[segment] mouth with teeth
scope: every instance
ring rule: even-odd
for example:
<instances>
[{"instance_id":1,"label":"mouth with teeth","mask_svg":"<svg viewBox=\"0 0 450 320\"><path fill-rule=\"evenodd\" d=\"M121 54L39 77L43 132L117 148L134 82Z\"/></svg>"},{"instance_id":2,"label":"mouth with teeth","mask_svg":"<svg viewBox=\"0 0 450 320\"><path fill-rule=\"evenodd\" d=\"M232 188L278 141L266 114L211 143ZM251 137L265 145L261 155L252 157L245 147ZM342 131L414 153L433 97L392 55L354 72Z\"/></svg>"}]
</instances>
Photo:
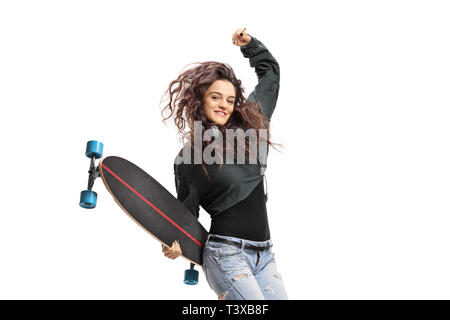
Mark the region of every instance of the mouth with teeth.
<instances>
[{"instance_id":1,"label":"mouth with teeth","mask_svg":"<svg viewBox=\"0 0 450 320\"><path fill-rule=\"evenodd\" d=\"M222 111L216 111L218 110L214 111L215 114L220 117L225 117L226 115L226 113Z\"/></svg>"}]
</instances>

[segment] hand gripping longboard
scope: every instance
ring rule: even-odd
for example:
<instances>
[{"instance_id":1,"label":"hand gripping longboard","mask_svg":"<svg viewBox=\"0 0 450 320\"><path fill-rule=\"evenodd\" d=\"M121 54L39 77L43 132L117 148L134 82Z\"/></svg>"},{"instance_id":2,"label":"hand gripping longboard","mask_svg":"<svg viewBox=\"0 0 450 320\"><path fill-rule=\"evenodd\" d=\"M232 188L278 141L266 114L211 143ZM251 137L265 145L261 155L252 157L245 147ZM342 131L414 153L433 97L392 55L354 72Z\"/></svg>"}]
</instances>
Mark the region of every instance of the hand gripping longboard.
<instances>
[{"instance_id":1,"label":"hand gripping longboard","mask_svg":"<svg viewBox=\"0 0 450 320\"><path fill-rule=\"evenodd\" d=\"M87 209L96 208L97 194L92 190L95 179L100 176L107 189L121 209L140 226L156 239L164 245L170 246L175 240L179 241L183 257L191 262L190 268L185 271L184 283L192 285L198 283L198 271L194 269L194 264L201 265L203 246L206 241L208 233L187 208L180 202L156 180L137 166L129 161L120 157L110 156L100 160L99 165L95 167L95 159L101 159L103 151L103 143L96 141L88 141L86 149L86 156L91 159L88 182L88 189L81 192L80 201L80 206Z\"/></svg>"}]
</instances>

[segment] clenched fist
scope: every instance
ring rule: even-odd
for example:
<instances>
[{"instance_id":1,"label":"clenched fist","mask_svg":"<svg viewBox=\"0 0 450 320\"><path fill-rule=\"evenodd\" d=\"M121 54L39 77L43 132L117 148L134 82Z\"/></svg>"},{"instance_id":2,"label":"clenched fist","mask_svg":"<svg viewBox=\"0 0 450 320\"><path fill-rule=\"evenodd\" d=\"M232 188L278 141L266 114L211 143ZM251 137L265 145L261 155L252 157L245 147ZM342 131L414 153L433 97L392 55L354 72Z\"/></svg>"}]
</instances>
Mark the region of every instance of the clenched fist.
<instances>
[{"instance_id":1,"label":"clenched fist","mask_svg":"<svg viewBox=\"0 0 450 320\"><path fill-rule=\"evenodd\" d=\"M162 250L165 256L171 259L175 259L181 255L182 253L180 245L178 241L174 241L171 247L170 247L163 245Z\"/></svg>"},{"instance_id":2,"label":"clenched fist","mask_svg":"<svg viewBox=\"0 0 450 320\"><path fill-rule=\"evenodd\" d=\"M241 29L237 29L233 35L232 38L233 45L234 44L241 47L246 45L247 44L251 41L251 36L248 35L245 30L247 29L245 28Z\"/></svg>"}]
</instances>

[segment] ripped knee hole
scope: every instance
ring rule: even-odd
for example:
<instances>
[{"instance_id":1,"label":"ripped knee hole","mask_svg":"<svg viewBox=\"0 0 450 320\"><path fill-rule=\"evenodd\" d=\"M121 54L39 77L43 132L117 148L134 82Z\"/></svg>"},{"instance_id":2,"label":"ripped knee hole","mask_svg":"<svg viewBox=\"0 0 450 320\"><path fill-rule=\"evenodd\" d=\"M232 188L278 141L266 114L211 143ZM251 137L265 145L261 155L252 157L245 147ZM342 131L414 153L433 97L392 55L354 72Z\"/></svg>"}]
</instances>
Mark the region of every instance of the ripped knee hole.
<instances>
[{"instance_id":1,"label":"ripped knee hole","mask_svg":"<svg viewBox=\"0 0 450 320\"><path fill-rule=\"evenodd\" d=\"M241 274L236 276L232 279L237 280L239 280L243 278L244 277L248 276L248 274Z\"/></svg>"}]
</instances>

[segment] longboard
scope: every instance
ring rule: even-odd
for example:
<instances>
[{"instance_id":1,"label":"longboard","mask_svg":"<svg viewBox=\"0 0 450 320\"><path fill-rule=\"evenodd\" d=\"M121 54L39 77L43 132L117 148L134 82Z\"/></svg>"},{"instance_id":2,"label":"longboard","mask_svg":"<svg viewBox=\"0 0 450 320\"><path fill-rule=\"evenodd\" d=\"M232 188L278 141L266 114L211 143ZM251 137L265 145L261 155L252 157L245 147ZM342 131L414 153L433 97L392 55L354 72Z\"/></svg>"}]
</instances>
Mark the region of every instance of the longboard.
<instances>
[{"instance_id":1,"label":"longboard","mask_svg":"<svg viewBox=\"0 0 450 320\"><path fill-rule=\"evenodd\" d=\"M156 180L143 170L128 160L115 156L110 156L100 160L99 165L95 167L95 160L103 157L103 143L92 139L87 143L85 155L91 160L88 181L88 189L81 192L79 205L86 209L92 209L96 207L97 193L92 190L96 178L100 176L106 188L123 211L140 226L162 244L170 247L175 240L179 241L183 257L192 263L189 269L185 270L185 276L184 283L191 285L198 284L198 271L194 270L194 264L202 265L202 254L204 245L207 239L208 233L191 212Z\"/></svg>"}]
</instances>

